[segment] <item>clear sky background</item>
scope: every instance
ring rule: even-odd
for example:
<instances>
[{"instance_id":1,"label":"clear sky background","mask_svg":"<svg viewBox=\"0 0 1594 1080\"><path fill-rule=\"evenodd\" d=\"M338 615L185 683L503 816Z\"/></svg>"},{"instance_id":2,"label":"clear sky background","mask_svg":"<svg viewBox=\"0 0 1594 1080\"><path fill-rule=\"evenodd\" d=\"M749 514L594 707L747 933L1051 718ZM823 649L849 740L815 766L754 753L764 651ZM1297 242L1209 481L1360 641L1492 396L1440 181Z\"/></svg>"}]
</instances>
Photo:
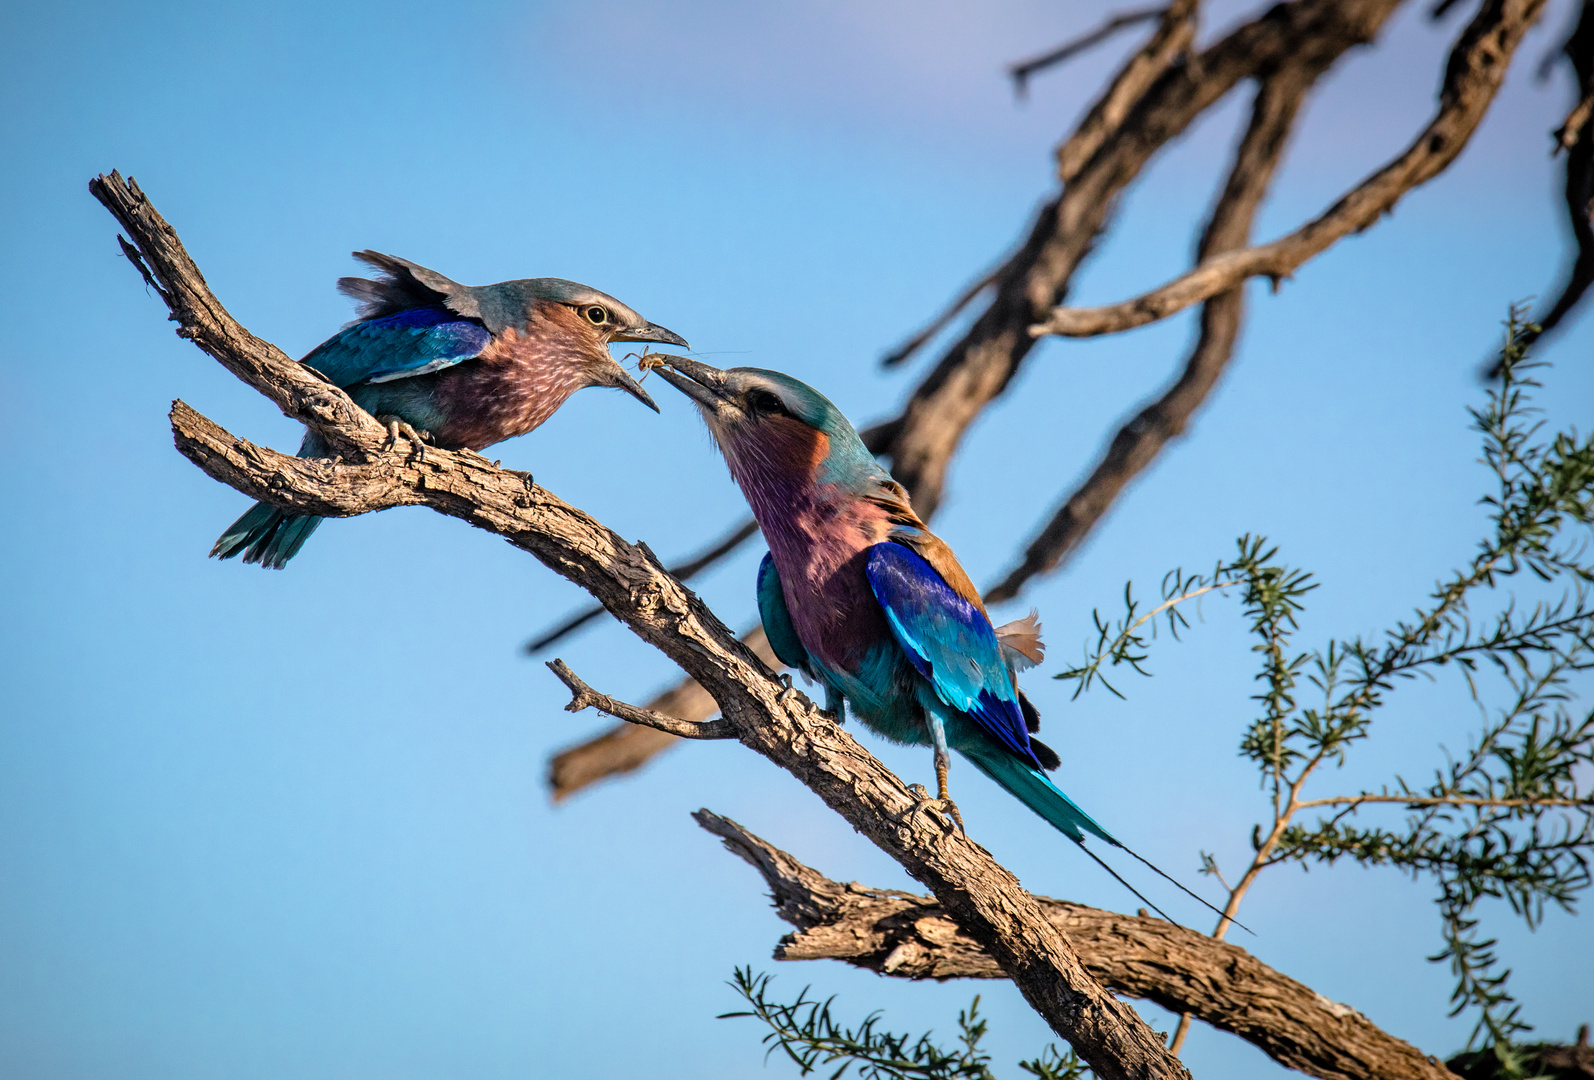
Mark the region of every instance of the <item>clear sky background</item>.
<instances>
[{"instance_id":1,"label":"clear sky background","mask_svg":"<svg viewBox=\"0 0 1594 1080\"><path fill-rule=\"evenodd\" d=\"M731 816L836 878L912 888L905 875L784 774L734 744L680 746L637 775L550 807L543 780L548 755L605 724L562 712L563 688L518 646L584 596L496 538L420 509L328 523L283 573L205 559L211 541L248 503L173 452L164 413L180 396L241 435L291 449L298 428L186 342L117 251L114 223L84 189L97 171L133 173L183 237L218 295L250 329L300 356L351 316L333 285L357 247L395 252L467 282L559 275L598 286L687 337L711 363L773 366L815 383L860 423L889 414L928 361L885 375L874 361L1007 247L1051 188L1049 152L1131 42L1128 38L1036 82L1029 102L1013 102L1001 65L1080 32L1107 12L1101 3L663 3L109 4L62 0L0 12L0 281L10 313L0 347L0 576L0 1074L25 1080L762 1076L754 1027L713 1017L736 1003L723 981L739 962L764 966L781 932L757 877L687 818L700 805ZM1552 288L1564 258L1558 176L1546 139L1572 102L1568 77L1531 78L1566 30L1573 5L1554 0L1479 135L1448 174L1405 199L1392 218L1311 263L1275 297L1258 286L1238 360L1192 430L1134 487L1067 570L1032 589L1059 669L1130 577L1150 591L1169 567L1210 565L1245 531L1265 533L1321 578L1301 640L1378 631L1406 613L1481 536L1483 475L1465 413L1508 303ZM1235 745L1253 710L1249 645L1232 608L1223 602L1121 702L1029 678L1074 798L1145 855L1191 880L1202 848L1236 868L1265 805ZM1048 342L965 442L938 526L978 582L992 582L1122 418L1175 371L1192 333L1188 316L1103 342ZM1272 870L1245 905L1259 957L1435 1054L1458 1050L1470 1022L1449 1019L1431 887L1383 870ZM660 417L616 393L581 393L546 427L493 453L667 558L694 550L744 509L686 402L659 384ZM1258 230L1263 239L1293 227L1404 145L1430 114L1443 56L1468 14L1433 28L1414 3L1321 89ZM1076 302L1109 302L1158 283L1183 265L1244 111L1243 90L1156 160L1077 282ZM836 993L847 1016L881 1006L897 1028L950 1030L957 1009L982 992L1003 1076L1051 1037L1008 984L913 985L817 963L779 967L777 987ZM1136 903L1037 819L963 766L954 781L970 830L1035 891L1132 911ZM1489 907L1529 1016L1553 1039L1594 1018L1591 923L1557 912L1533 935ZM1472 713L1450 686L1403 688L1377 738L1317 794L1426 773L1464 739ZM564 645L560 654L596 686L637 701L673 681L671 665L610 622ZM1594 402L1594 321L1584 320L1546 351L1548 420L1587 427ZM1276 1076L1280 1069L1241 1041L1197 1026L1186 1053L1196 1076ZM757 550L752 548L698 584L727 623L750 625ZM928 779L929 755L865 739L905 778ZM1192 926L1210 925L1194 905L1158 892ZM1208 38L1248 9L1215 4Z\"/></svg>"}]
</instances>

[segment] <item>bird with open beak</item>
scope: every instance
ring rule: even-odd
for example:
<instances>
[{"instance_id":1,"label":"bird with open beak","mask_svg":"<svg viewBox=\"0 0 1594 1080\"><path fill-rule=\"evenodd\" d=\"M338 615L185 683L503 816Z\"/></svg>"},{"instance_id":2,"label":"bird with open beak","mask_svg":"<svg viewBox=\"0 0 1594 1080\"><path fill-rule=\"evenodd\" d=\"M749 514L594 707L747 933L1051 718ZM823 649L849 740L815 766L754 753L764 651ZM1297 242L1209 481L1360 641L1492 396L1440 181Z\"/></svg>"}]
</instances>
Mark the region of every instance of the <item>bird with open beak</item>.
<instances>
[{"instance_id":1,"label":"bird with open beak","mask_svg":"<svg viewBox=\"0 0 1594 1080\"><path fill-rule=\"evenodd\" d=\"M948 793L949 750L956 749L984 773L1084 849L1087 833L1140 859L1074 803L1046 774L1062 764L1056 752L1030 736L1039 729L1039 714L1018 687L1017 674L1044 659L1036 615L995 628L973 584L949 548L913 511L905 489L881 467L839 409L815 389L783 373L747 367L722 370L680 356L654 354L645 363L695 402L770 545L756 579L762 625L778 659L824 685L827 711L840 720L848 709L871 729L897 743L933 746L939 798L919 803L962 820ZM1111 874L1135 891L1089 849L1085 851Z\"/></svg>"},{"instance_id":2,"label":"bird with open beak","mask_svg":"<svg viewBox=\"0 0 1594 1080\"><path fill-rule=\"evenodd\" d=\"M422 459L426 441L445 449L479 450L538 428L576 391L591 386L619 388L657 412L657 404L608 351L613 342L651 342L690 348L678 334L650 322L613 297L582 284L555 278L518 279L480 287L466 286L407 260L369 250L353 254L379 271L377 280L343 277L337 287L360 304L359 318L302 358L389 428L391 448L402 434ZM210 554L225 559L243 553L244 561L278 569L294 556L322 518L289 514L266 503L257 503L222 534ZM307 431L298 456L323 457L327 448L314 431Z\"/></svg>"}]
</instances>

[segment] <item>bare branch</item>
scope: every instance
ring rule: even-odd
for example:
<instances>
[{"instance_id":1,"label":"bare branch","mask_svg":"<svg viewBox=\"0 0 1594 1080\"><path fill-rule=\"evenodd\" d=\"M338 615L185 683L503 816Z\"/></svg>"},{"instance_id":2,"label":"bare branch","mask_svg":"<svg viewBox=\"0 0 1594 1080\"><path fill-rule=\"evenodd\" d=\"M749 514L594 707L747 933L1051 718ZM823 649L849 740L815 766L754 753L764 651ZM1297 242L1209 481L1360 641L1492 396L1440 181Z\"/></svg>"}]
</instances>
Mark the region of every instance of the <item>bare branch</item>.
<instances>
[{"instance_id":1,"label":"bare branch","mask_svg":"<svg viewBox=\"0 0 1594 1080\"><path fill-rule=\"evenodd\" d=\"M283 505L333 507L347 513L359 505L422 504L495 533L586 589L636 633L686 670L713 695L737 740L786 769L932 891L949 912L1010 976L1037 1012L1106 1080L1186 1078L1189 1074L1134 1011L1108 993L1085 971L1069 942L1012 875L962 832L948 833L916 810L919 800L911 790L802 694L788 687L731 635L700 599L667 574L645 545L628 543L591 517L522 477L496 468L480 456L429 450L425 462L401 467L382 462L384 491L371 490L372 476L347 477L336 464L321 463L319 471L292 469L185 410L182 425L196 452L191 458L247 493L273 489ZM210 304L196 309L241 343L236 352L219 345L233 371L265 393L310 376L278 362L280 351L251 347L254 340L213 301L198 274L186 286ZM144 210L130 237L157 281L170 289L174 268L165 255L180 250L175 235L131 185L112 175L97 184ZM382 430L335 387L322 384L328 403L351 416L350 426L333 431L344 442L363 442L367 429ZM184 329L197 336L201 331L180 299L171 305Z\"/></svg>"},{"instance_id":2,"label":"bare branch","mask_svg":"<svg viewBox=\"0 0 1594 1080\"><path fill-rule=\"evenodd\" d=\"M759 531L756 521L749 518L706 549L685 562L669 568L671 575L681 581L686 581L730 554ZM527 654L536 655L604 613L601 606L594 605L576 613L527 644L524 649Z\"/></svg>"},{"instance_id":3,"label":"bare branch","mask_svg":"<svg viewBox=\"0 0 1594 1080\"><path fill-rule=\"evenodd\" d=\"M1432 122L1405 152L1343 197L1330 210L1287 237L1262 246L1216 255L1172 282L1132 300L1100 308L1054 308L1046 319L1029 328L1032 335L1094 336L1117 332L1156 321L1231 289L1253 276L1269 276L1276 283L1339 239L1366 228L1391 209L1405 193L1443 171L1466 144L1501 85L1518 43L1543 9L1544 0L1487 0L1452 52L1440 96L1440 106Z\"/></svg>"},{"instance_id":4,"label":"bare branch","mask_svg":"<svg viewBox=\"0 0 1594 1080\"><path fill-rule=\"evenodd\" d=\"M932 517L943 491L947 466L970 423L1005 390L1035 342L1027 331L1059 302L1080 262L1089 252L1122 192L1155 153L1242 80L1267 71L1301 53L1370 40L1400 0L1296 0L1275 6L1183 64L1172 64L1156 72L1116 126L1107 124L1099 141L1089 118L1063 148L1078 146L1083 163L1058 196L1041 209L1030 233L1000 277L989 305L913 392L884 451L891 457L893 475L908 489L918 514Z\"/></svg>"},{"instance_id":5,"label":"bare branch","mask_svg":"<svg viewBox=\"0 0 1594 1080\"><path fill-rule=\"evenodd\" d=\"M1134 10L1110 17L1098 28L1038 56L1009 65L1009 75L1013 79L1015 96L1026 97L1029 78L1036 73L1061 63L1112 37L1120 30L1164 15L1165 8L1155 7Z\"/></svg>"},{"instance_id":6,"label":"bare branch","mask_svg":"<svg viewBox=\"0 0 1594 1080\"><path fill-rule=\"evenodd\" d=\"M556 659L546 665L573 693L572 701L565 707L568 712L579 712L591 707L630 724L651 728L681 738L707 740L730 739L736 738L736 727L724 720L697 722L689 722L623 702L596 691L574 674L562 660Z\"/></svg>"},{"instance_id":7,"label":"bare branch","mask_svg":"<svg viewBox=\"0 0 1594 1080\"><path fill-rule=\"evenodd\" d=\"M89 190L117 219L134 241L119 237L122 250L168 305L179 336L192 341L240 379L256 387L289 417L308 425L327 438L334 451L378 452L386 443L386 431L339 390L268 342L253 336L233 319L213 294L173 230L157 214L135 182L114 173L91 180Z\"/></svg>"},{"instance_id":8,"label":"bare branch","mask_svg":"<svg viewBox=\"0 0 1594 1080\"><path fill-rule=\"evenodd\" d=\"M1102 145L1117 133L1132 109L1139 103L1153 84L1172 66L1185 57L1193 43L1197 25L1198 3L1194 0L1176 0L1160 11L1150 10L1138 14L1148 17L1160 15L1158 28L1142 47L1128 59L1108 87L1070 136L1055 151L1058 179L1065 184L1072 180Z\"/></svg>"},{"instance_id":9,"label":"bare branch","mask_svg":"<svg viewBox=\"0 0 1594 1080\"><path fill-rule=\"evenodd\" d=\"M880 360L882 368L890 368L899 365L907 360L951 323L959 313L995 283L1007 266L1008 257L1004 257L995 267L985 273L968 286L938 315L926 326L903 342Z\"/></svg>"},{"instance_id":10,"label":"bare branch","mask_svg":"<svg viewBox=\"0 0 1594 1080\"><path fill-rule=\"evenodd\" d=\"M1566 212L1575 248L1575 254L1555 301L1532 321L1540 329L1530 333L1529 343L1555 331L1582 299L1594 280L1594 173L1594 2L1584 0L1578 23L1561 50L1573 66L1582 98L1555 135L1557 146L1567 151L1566 173L1563 188Z\"/></svg>"},{"instance_id":11,"label":"bare branch","mask_svg":"<svg viewBox=\"0 0 1594 1080\"><path fill-rule=\"evenodd\" d=\"M1235 289L1209 300L1202 311L1200 336L1178 380L1118 431L1103 457L1086 481L1071 494L1027 547L1023 559L986 596L990 604L1012 599L1035 576L1055 571L1079 545L1129 483L1154 460L1168 442L1181 435L1194 412L1204 403L1233 355L1243 317L1243 290ZM1223 191L1215 205L1197 251L1198 260L1248 244L1254 218L1276 172L1299 109L1312 85L1352 43L1340 38L1340 51L1307 52L1271 73L1258 87L1248 127L1240 142Z\"/></svg>"},{"instance_id":12,"label":"bare branch","mask_svg":"<svg viewBox=\"0 0 1594 1080\"><path fill-rule=\"evenodd\" d=\"M1037 898L1048 920L1066 934L1093 975L1112 990L1196 1016L1212 1026L1238 1035L1286 1066L1326 1080L1456 1080L1441 1063L1375 1026L1354 1009L1331 1001L1264 964L1240 948L1151 917L1131 917L1054 899ZM769 886L778 915L798 929L776 945L777 960L835 959L882 974L908 979L1001 978L1002 970L932 897L836 882L727 819L701 809L692 817L758 870Z\"/></svg>"},{"instance_id":13,"label":"bare branch","mask_svg":"<svg viewBox=\"0 0 1594 1080\"><path fill-rule=\"evenodd\" d=\"M948 464L970 422L1001 394L1034 343L1024 330L1061 293L1102 227L1114 198L1151 155L1240 80L1288 62L1302 66L1316 57L1332 58L1371 38L1400 0L1300 0L1279 6L1227 36L1192 62L1174 69L1193 35L1194 4L1171 5L1154 37L1128 61L1107 92L1058 151L1069 181L1102 149L1102 157L1041 211L1026 241L994 277L997 295L971 328L915 390L901 416L860 432L871 452L891 456L893 475L908 488L915 510L928 521L938 508ZM1078 545L1128 483L1183 426L1226 365L1240 320L1240 300L1219 299L1204 313L1203 336L1182 377L1153 408L1167 426L1126 425L1101 466L1032 545L1034 562L1026 560L1023 579L1054 565ZM584 785L601 776L597 769L607 762L630 771L669 741L614 729L589 744L567 751L571 761L556 761L550 776L570 775ZM1214 213L1203 247L1229 235L1228 217ZM1012 575L991 594L998 599L1013 596L1024 581ZM1218 205L1238 209L1249 204L1239 196L1226 196ZM1248 242L1249 217L1243 217L1247 230L1233 246ZM567 791L555 780L556 798Z\"/></svg>"},{"instance_id":14,"label":"bare branch","mask_svg":"<svg viewBox=\"0 0 1594 1080\"><path fill-rule=\"evenodd\" d=\"M560 752L549 763L548 782L553 799L557 802L598 781L639 768L655 755L677 744L677 737L655 729L620 723L597 736ZM688 678L649 702L646 709L689 722L701 722L719 714L719 704L694 679ZM742 636L740 641L770 668L777 670L781 667L760 625Z\"/></svg>"}]
</instances>

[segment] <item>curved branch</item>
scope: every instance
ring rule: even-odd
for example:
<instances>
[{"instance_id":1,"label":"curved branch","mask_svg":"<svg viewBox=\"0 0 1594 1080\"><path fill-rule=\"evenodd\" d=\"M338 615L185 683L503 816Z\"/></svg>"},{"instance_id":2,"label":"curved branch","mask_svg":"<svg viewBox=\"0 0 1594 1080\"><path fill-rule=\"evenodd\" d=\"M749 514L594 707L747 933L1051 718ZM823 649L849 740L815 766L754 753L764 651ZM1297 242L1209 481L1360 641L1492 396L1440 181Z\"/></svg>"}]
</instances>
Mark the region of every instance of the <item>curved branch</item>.
<instances>
[{"instance_id":1,"label":"curved branch","mask_svg":"<svg viewBox=\"0 0 1594 1080\"><path fill-rule=\"evenodd\" d=\"M736 737L735 726L723 720L693 723L629 704L596 691L574 674L562 660L555 660L546 665L572 692L572 701L565 707L568 712L579 712L591 707L630 724L651 728L681 738L705 740L731 739Z\"/></svg>"},{"instance_id":2,"label":"curved branch","mask_svg":"<svg viewBox=\"0 0 1594 1080\"><path fill-rule=\"evenodd\" d=\"M1562 49L1574 68L1581 99L1555 135L1557 146L1568 152L1563 197L1575 252L1556 300L1532 322L1540 328L1529 336L1530 343L1556 330L1594 284L1594 2L1584 1L1578 23Z\"/></svg>"},{"instance_id":3,"label":"curved branch","mask_svg":"<svg viewBox=\"0 0 1594 1080\"><path fill-rule=\"evenodd\" d=\"M1483 798L1454 796L1434 797L1410 795L1361 794L1300 801L1292 804L1295 810L1340 806L1352 809L1365 804L1396 804L1415 808L1419 807L1470 806L1489 808L1520 808L1531 807L1580 808L1594 812L1594 797L1581 799L1553 798Z\"/></svg>"},{"instance_id":4,"label":"curved branch","mask_svg":"<svg viewBox=\"0 0 1594 1080\"><path fill-rule=\"evenodd\" d=\"M1466 145L1501 85L1517 45L1542 10L1545 0L1487 0L1452 52L1434 119L1406 151L1350 192L1325 213L1287 237L1265 245L1213 256L1176 280L1132 300L1098 308L1054 308L1046 319L1028 328L1031 335L1094 336L1126 330L1157 321L1242 284L1252 276L1268 276L1276 284L1345 235L1364 230L1392 208L1405 193L1443 171Z\"/></svg>"},{"instance_id":5,"label":"curved branch","mask_svg":"<svg viewBox=\"0 0 1594 1080\"><path fill-rule=\"evenodd\" d=\"M1203 309L1199 337L1182 373L1159 398L1145 406L1118 431L1091 475L1070 495L1027 546L1022 559L985 597L992 605L1013 598L1036 576L1054 572L1081 543L1133 479L1146 469L1168 443L1181 435L1195 412L1205 402L1232 358L1243 318L1244 290L1234 289L1208 300ZM1340 49L1306 53L1269 74L1258 87L1249 122L1197 250L1197 259L1247 245L1255 216L1275 174L1301 106L1314 83L1351 44L1342 40Z\"/></svg>"},{"instance_id":6,"label":"curved branch","mask_svg":"<svg viewBox=\"0 0 1594 1080\"><path fill-rule=\"evenodd\" d=\"M338 465L323 463L320 472L288 469L268 456L235 451L241 442L189 410L181 416L197 463L247 493L270 490L285 504L350 508L367 503L424 505L498 535L587 590L639 636L681 666L713 695L737 740L787 770L933 892L945 907L1010 976L1039 1014L1106 1080L1183 1079L1190 1075L1134 1010L1105 991L1085 970L1068 941L1008 870L961 832L946 833L915 809L920 802L912 791L806 697L785 685L732 635L699 598L669 575L645 545L629 543L588 515L514 473L498 469L479 456L431 450L421 463L395 468L378 478L385 489L355 491ZM98 183L144 205L149 230L129 226L132 240L157 281L170 282L172 267L162 260L168 250L181 251L174 233L133 188L114 175ZM267 350L222 348L231 369L265 393L294 376ZM356 416L339 434L359 442L376 421ZM246 345L254 340L216 304L216 321ZM352 415L359 411L340 390L326 385L328 399ZM181 303L170 303L184 330L198 332ZM190 287L209 295L197 274Z\"/></svg>"},{"instance_id":7,"label":"curved branch","mask_svg":"<svg viewBox=\"0 0 1594 1080\"><path fill-rule=\"evenodd\" d=\"M917 513L928 519L939 505L949 463L967 429L983 409L1006 390L1036 341L1027 331L1062 299L1076 269L1093 247L1120 195L1157 151L1170 142L1242 80L1261 74L1307 51L1340 48L1371 40L1401 0L1295 0L1275 5L1183 64L1156 39L1134 56L1099 105L1102 111L1098 129L1095 108L1059 153L1080 163L1058 196L1041 209L1028 236L1000 275L990 303L913 392L883 453L890 455L893 475L907 488ZM1143 79L1128 70L1144 61L1150 65Z\"/></svg>"},{"instance_id":8,"label":"curved branch","mask_svg":"<svg viewBox=\"0 0 1594 1080\"><path fill-rule=\"evenodd\" d=\"M1156 31L1125 63L1106 91L1072 133L1055 151L1058 179L1066 184L1076 176L1095 153L1121 128L1131 111L1145 96L1153 84L1190 51L1197 28L1198 4L1195 0L1177 0L1163 9L1132 13L1143 18L1161 15Z\"/></svg>"},{"instance_id":9,"label":"curved branch","mask_svg":"<svg viewBox=\"0 0 1594 1080\"><path fill-rule=\"evenodd\" d=\"M759 531L755 520L749 518L706 549L685 562L669 568L669 572L678 580L685 581L731 554ZM601 606L593 605L574 614L528 643L523 649L527 654L536 655L604 613Z\"/></svg>"},{"instance_id":10,"label":"curved branch","mask_svg":"<svg viewBox=\"0 0 1594 1080\"><path fill-rule=\"evenodd\" d=\"M1154 7L1125 12L1109 17L1100 27L1036 57L1009 65L1008 72L1013 81L1016 96L1022 98L1026 95L1029 78L1040 71L1064 62L1070 58L1108 39L1123 29L1164 15L1166 8Z\"/></svg>"},{"instance_id":11,"label":"curved branch","mask_svg":"<svg viewBox=\"0 0 1594 1080\"><path fill-rule=\"evenodd\" d=\"M680 743L679 738L663 731L622 722L593 737L560 752L550 760L547 780L553 800L558 802L601 780L636 770L660 753ZM711 695L689 676L645 706L650 711L693 723L705 721L719 713L719 707ZM781 666L760 626L740 637L741 642L771 669L778 670Z\"/></svg>"},{"instance_id":12,"label":"curved branch","mask_svg":"<svg viewBox=\"0 0 1594 1080\"><path fill-rule=\"evenodd\" d=\"M1326 1080L1456 1080L1441 1063L1377 1027L1354 1009L1331 1001L1259 961L1243 949L1154 918L1128 916L1058 900L1037 898L1049 920L1070 937L1086 966L1109 989L1196 1017L1251 1043L1283 1065ZM774 953L776 960L835 959L885 975L908 979L1002 978L1002 970L932 897L833 881L726 818L700 809L692 817L764 876L779 916L798 929L782 938Z\"/></svg>"}]
</instances>

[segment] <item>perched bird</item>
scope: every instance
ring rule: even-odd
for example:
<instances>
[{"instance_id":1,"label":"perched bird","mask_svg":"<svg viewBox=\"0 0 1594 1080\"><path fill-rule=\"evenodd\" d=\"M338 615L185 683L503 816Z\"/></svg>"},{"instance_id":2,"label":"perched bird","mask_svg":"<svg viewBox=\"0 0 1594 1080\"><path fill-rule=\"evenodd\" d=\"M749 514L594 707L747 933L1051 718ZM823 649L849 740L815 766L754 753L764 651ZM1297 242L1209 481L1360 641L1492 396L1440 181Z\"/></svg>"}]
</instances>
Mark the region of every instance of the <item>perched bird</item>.
<instances>
[{"instance_id":1,"label":"perched bird","mask_svg":"<svg viewBox=\"0 0 1594 1080\"><path fill-rule=\"evenodd\" d=\"M358 318L301 360L347 392L357 404L388 426L390 449L402 433L422 459L426 440L445 449L480 449L539 428L576 390L595 385L623 389L657 412L654 401L611 355L607 346L615 342L653 342L689 347L679 335L651 323L614 298L584 285L556 278L518 279L480 287L465 286L407 260L369 250L353 254L380 272L377 280L343 277L337 287L360 304ZM219 537L210 555L224 559L243 553L245 561L280 569L297 552L322 518L294 515L258 502ZM302 457L325 457L326 446L313 430L307 432L298 454Z\"/></svg>"},{"instance_id":2,"label":"perched bird","mask_svg":"<svg viewBox=\"0 0 1594 1080\"><path fill-rule=\"evenodd\" d=\"M1037 616L994 628L978 593L948 546L914 513L904 488L879 465L840 410L813 388L784 374L755 368L720 369L672 355L654 362L662 377L695 401L770 545L756 579L761 622L777 658L824 686L827 710L840 721L848 709L871 729L897 743L933 746L939 798L921 800L962 820L947 791L951 748L1082 847L1088 834L1127 851L1159 874L1168 876L1123 845L1065 795L1045 774L1061 765L1057 753L1033 737L1040 716L1018 687L1016 673L1043 659ZM1086 849L1113 876L1134 891L1113 869Z\"/></svg>"}]
</instances>

